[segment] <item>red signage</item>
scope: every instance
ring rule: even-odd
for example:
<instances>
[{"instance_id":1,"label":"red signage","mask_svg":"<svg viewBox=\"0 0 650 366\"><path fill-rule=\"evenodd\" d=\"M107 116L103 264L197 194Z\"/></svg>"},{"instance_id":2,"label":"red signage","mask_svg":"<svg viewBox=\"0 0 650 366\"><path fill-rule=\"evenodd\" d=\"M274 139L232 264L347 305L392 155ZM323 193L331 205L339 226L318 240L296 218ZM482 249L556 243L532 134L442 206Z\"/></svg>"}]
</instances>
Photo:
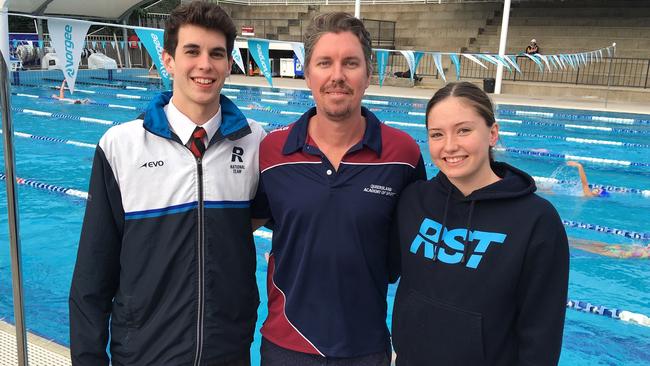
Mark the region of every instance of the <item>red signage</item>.
<instances>
[{"instance_id":1,"label":"red signage","mask_svg":"<svg viewBox=\"0 0 650 366\"><path fill-rule=\"evenodd\" d=\"M242 35L245 36L254 36L254 26L242 26Z\"/></svg>"}]
</instances>

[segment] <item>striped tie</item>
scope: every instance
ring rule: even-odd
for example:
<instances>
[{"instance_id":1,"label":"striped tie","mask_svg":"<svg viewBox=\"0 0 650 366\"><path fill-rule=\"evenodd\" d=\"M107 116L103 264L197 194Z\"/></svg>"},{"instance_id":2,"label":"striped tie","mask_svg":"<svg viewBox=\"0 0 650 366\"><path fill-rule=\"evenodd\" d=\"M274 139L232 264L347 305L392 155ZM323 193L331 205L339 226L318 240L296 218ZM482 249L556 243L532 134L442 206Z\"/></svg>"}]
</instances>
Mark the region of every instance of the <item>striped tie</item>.
<instances>
[{"instance_id":1,"label":"striped tie","mask_svg":"<svg viewBox=\"0 0 650 366\"><path fill-rule=\"evenodd\" d=\"M196 158L201 158L205 151L205 146L203 140L206 135L206 131L201 127L196 127L193 133L189 142L189 148Z\"/></svg>"}]
</instances>

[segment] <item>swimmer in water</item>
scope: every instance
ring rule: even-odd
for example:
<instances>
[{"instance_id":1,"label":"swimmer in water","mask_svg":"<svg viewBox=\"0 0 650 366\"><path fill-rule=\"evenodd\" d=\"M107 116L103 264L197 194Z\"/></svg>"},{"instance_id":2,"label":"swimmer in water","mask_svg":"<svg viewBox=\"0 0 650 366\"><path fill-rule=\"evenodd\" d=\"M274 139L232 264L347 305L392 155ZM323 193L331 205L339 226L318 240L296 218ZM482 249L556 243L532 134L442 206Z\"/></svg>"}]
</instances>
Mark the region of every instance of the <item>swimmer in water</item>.
<instances>
[{"instance_id":1,"label":"swimmer in water","mask_svg":"<svg viewBox=\"0 0 650 366\"><path fill-rule=\"evenodd\" d=\"M66 98L64 93L65 89L66 80L64 79L59 89L59 95L53 94L51 97L58 100L63 102L67 102L73 104L86 104L90 103L90 99L87 98L79 99Z\"/></svg>"},{"instance_id":2,"label":"swimmer in water","mask_svg":"<svg viewBox=\"0 0 650 366\"><path fill-rule=\"evenodd\" d=\"M629 245L621 244L610 244L585 240L582 239L570 238L569 245L573 248L575 248L592 253L613 258L632 259L650 259L650 244L646 245L646 246L634 244Z\"/></svg>"},{"instance_id":3,"label":"swimmer in water","mask_svg":"<svg viewBox=\"0 0 650 366\"><path fill-rule=\"evenodd\" d=\"M573 161L569 161L566 163L568 166L577 167L582 186L583 192L584 197L607 197L611 194L604 189L595 187L593 189L589 187L587 179L586 174L583 167L580 163Z\"/></svg>"}]
</instances>

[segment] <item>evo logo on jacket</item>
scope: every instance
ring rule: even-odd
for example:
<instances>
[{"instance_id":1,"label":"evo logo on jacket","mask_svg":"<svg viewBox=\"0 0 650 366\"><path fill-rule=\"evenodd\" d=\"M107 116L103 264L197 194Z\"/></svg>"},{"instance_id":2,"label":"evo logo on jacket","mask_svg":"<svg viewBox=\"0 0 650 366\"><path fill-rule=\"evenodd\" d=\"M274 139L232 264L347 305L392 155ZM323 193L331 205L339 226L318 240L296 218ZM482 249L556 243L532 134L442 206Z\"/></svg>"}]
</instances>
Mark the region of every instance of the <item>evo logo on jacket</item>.
<instances>
[{"instance_id":1,"label":"evo logo on jacket","mask_svg":"<svg viewBox=\"0 0 650 366\"><path fill-rule=\"evenodd\" d=\"M455 229L449 230L436 221L425 217L420 226L419 232L413 240L410 248L410 252L416 255L422 246L424 246L424 258L433 259L434 254L437 250L437 260L449 264L456 264L460 263L463 255L464 246L463 241L467 233L467 229ZM492 243L502 244L506 238L506 234L474 230L476 231L470 231L467 240L468 244L478 241L471 256L470 256L465 267L476 269L480 263L483 255ZM440 245L435 245L441 241L445 243L446 248Z\"/></svg>"}]
</instances>

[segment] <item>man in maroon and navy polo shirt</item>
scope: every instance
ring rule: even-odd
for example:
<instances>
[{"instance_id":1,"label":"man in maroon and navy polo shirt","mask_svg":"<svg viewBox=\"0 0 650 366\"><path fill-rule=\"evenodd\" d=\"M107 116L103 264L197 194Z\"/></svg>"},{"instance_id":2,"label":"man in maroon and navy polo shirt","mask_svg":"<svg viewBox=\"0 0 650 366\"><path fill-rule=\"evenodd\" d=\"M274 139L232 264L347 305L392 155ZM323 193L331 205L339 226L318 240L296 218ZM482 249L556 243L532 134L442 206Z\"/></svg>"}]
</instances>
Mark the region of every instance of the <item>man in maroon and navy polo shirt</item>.
<instances>
[{"instance_id":1,"label":"man in maroon and navy polo shirt","mask_svg":"<svg viewBox=\"0 0 650 366\"><path fill-rule=\"evenodd\" d=\"M263 337L261 350L262 366L297 365L390 365L390 337L386 324L386 296L388 282L396 280L389 251L389 233L393 213L399 194L410 182L427 178L419 147L408 134L381 123L375 115L360 105L372 72L370 36L360 20L344 13L330 13L317 16L310 25L306 39L305 77L316 104L294 123L271 133L263 140L260 150L260 186L254 205L254 216L274 229L268 269L268 316L261 330Z\"/></svg>"}]
</instances>

